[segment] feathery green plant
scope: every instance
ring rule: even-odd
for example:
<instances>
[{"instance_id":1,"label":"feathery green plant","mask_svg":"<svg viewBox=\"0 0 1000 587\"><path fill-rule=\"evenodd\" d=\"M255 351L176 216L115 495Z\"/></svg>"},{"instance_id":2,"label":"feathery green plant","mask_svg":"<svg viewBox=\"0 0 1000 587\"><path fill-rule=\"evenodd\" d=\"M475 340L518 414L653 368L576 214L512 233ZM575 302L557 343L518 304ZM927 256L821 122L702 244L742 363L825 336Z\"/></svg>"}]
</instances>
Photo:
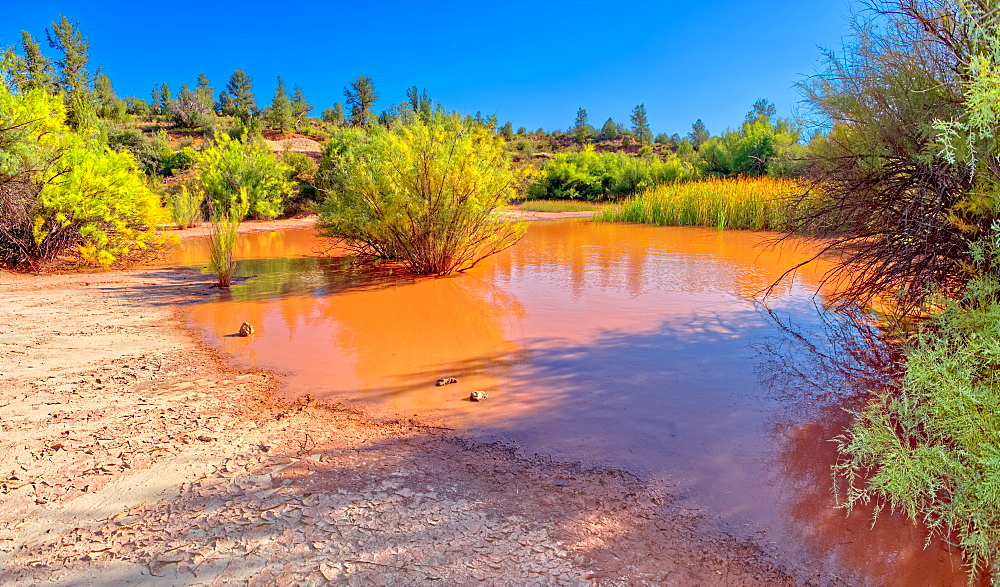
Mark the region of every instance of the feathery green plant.
<instances>
[{"instance_id":1,"label":"feathery green plant","mask_svg":"<svg viewBox=\"0 0 1000 587\"><path fill-rule=\"evenodd\" d=\"M210 203L211 218L210 266L212 271L218 275L218 287L223 288L229 288L235 267L233 255L238 236L239 225L250 209L250 200L247 188L241 188L236 196L231 196L224 206L218 206L214 203Z\"/></svg>"}]
</instances>

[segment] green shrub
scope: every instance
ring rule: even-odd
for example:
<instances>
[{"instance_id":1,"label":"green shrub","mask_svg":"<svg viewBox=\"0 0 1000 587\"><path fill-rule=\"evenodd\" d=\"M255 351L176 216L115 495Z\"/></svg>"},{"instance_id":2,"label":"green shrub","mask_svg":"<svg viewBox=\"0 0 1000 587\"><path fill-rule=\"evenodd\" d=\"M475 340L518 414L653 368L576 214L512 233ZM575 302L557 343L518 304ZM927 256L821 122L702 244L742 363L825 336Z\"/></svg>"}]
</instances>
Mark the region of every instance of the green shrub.
<instances>
[{"instance_id":1,"label":"green shrub","mask_svg":"<svg viewBox=\"0 0 1000 587\"><path fill-rule=\"evenodd\" d=\"M199 189L189 190L187 186L182 185L177 193L172 194L168 199L168 205L171 216L171 220L181 229L192 227L200 221L202 216L202 206L204 202L204 195Z\"/></svg>"},{"instance_id":2,"label":"green shrub","mask_svg":"<svg viewBox=\"0 0 1000 587\"><path fill-rule=\"evenodd\" d=\"M160 147L157 142L134 127L109 131L108 136L109 147L117 151L126 151L132 154L141 170L148 175L153 175L161 169Z\"/></svg>"},{"instance_id":3,"label":"green shrub","mask_svg":"<svg viewBox=\"0 0 1000 587\"><path fill-rule=\"evenodd\" d=\"M218 277L218 287L223 288L229 288L235 267L235 262L233 256L238 237L239 225L249 212L250 208L250 200L247 188L241 187L236 194L224 200L216 199L209 203L211 224L210 255L210 268Z\"/></svg>"},{"instance_id":4,"label":"green shrub","mask_svg":"<svg viewBox=\"0 0 1000 587\"><path fill-rule=\"evenodd\" d=\"M171 151L163 157L162 163L166 174L170 175L185 171L194 166L199 161L199 153L190 147L185 147L175 152Z\"/></svg>"},{"instance_id":5,"label":"green shrub","mask_svg":"<svg viewBox=\"0 0 1000 587\"><path fill-rule=\"evenodd\" d=\"M253 218L275 217L281 212L283 200L295 193L295 185L288 179L290 168L278 160L270 150L260 141L255 139L235 140L221 134L210 147L203 149L196 167L196 181L204 192L211 205L220 209L228 206L231 199L237 197L245 188L248 200L248 215Z\"/></svg>"},{"instance_id":6,"label":"green shrub","mask_svg":"<svg viewBox=\"0 0 1000 587\"><path fill-rule=\"evenodd\" d=\"M36 89L13 96L4 84L0 84L0 162L0 262L13 267L37 269L64 259L108 265L164 241L155 229L165 216L157 195L150 188L131 153L114 151L73 131L64 124L65 112L61 99Z\"/></svg>"},{"instance_id":7,"label":"green shrub","mask_svg":"<svg viewBox=\"0 0 1000 587\"><path fill-rule=\"evenodd\" d=\"M470 268L484 258L515 243L523 233L524 227L503 222L499 211L513 196L517 175L511 168L503 140L479 124L465 125L457 118L436 116L426 123L419 119L388 129L376 126L364 133L343 134L329 145L324 163L329 194L321 209L321 226L325 234L343 239L362 254L401 259L416 273L445 274Z\"/></svg>"},{"instance_id":8,"label":"green shrub","mask_svg":"<svg viewBox=\"0 0 1000 587\"><path fill-rule=\"evenodd\" d=\"M529 189L529 197L537 199L583 199L591 201L607 201L634 194L655 186L693 179L696 174L691 166L670 155L665 161L650 157L644 158L631 157L626 154L608 152L598 153L591 147L585 147L583 151L557 154L542 170L541 176Z\"/></svg>"}]
</instances>

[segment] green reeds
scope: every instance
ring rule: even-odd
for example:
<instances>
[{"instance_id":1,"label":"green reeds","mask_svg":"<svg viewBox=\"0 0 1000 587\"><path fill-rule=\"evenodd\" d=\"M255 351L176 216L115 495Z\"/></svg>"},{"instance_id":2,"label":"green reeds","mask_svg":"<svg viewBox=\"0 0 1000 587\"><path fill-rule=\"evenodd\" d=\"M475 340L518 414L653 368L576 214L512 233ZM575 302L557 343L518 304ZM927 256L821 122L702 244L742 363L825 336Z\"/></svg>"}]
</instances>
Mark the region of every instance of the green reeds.
<instances>
[{"instance_id":1,"label":"green reeds","mask_svg":"<svg viewBox=\"0 0 1000 587\"><path fill-rule=\"evenodd\" d=\"M246 188L240 188L239 195L230 199L224 206L211 205L211 219L210 264L211 270L218 275L218 287L223 288L229 288L235 267L233 255L238 236L239 225L249 210L249 200Z\"/></svg>"},{"instance_id":2,"label":"green reeds","mask_svg":"<svg viewBox=\"0 0 1000 587\"><path fill-rule=\"evenodd\" d=\"M782 230L787 228L807 191L804 185L790 180L766 178L709 180L673 185L663 185L643 192L595 215L595 220L610 222L630 222L666 226L701 226L719 229Z\"/></svg>"}]
</instances>

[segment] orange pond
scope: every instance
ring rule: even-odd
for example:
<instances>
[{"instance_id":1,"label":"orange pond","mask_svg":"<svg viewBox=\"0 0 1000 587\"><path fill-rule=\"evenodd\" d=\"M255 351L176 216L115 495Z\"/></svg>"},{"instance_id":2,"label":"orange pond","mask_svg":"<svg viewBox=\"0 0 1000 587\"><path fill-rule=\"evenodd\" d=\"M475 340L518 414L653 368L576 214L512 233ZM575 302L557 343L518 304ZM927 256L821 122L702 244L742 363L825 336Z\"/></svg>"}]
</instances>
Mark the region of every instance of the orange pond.
<instances>
[{"instance_id":1,"label":"orange pond","mask_svg":"<svg viewBox=\"0 0 1000 587\"><path fill-rule=\"evenodd\" d=\"M800 579L829 584L966 585L960 559L937 541L924 550L922 531L887 513L871 531L869 511L835 510L830 469L837 455L833 439L847 426L856 381L848 380L823 357L848 356L823 326L822 296L815 296L823 265L800 271L773 291L767 303L791 333L755 303L759 293L810 252L806 245L765 247L769 234L592 223L578 220L533 223L523 241L465 274L444 278L415 278L399 270L316 253L327 246L309 230L241 235L237 275L254 276L210 300L187 308L190 324L239 363L284 372L283 395L308 395L360 407L379 419L418 415L423 421L464 430L478 439L514 442L524 453L627 469L671 487L681 506L701 511L707 521L738 537L750 537L783 560ZM206 241L186 241L173 263L203 267L207 257ZM257 330L249 339L232 336L245 320ZM488 390L490 398L478 404L467 400L471 390ZM440 377L457 377L459 384L435 387Z\"/></svg>"}]
</instances>

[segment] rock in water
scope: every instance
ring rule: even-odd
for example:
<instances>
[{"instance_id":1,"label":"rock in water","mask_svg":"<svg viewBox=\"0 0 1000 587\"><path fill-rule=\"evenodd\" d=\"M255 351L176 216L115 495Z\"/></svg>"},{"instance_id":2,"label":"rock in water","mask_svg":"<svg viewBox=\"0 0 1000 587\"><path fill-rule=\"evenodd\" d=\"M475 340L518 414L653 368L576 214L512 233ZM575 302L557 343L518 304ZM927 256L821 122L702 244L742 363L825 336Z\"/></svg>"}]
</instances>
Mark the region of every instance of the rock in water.
<instances>
[{"instance_id":1,"label":"rock in water","mask_svg":"<svg viewBox=\"0 0 1000 587\"><path fill-rule=\"evenodd\" d=\"M441 386L457 383L457 379L452 377L447 378L442 378L437 380L436 385Z\"/></svg>"},{"instance_id":2,"label":"rock in water","mask_svg":"<svg viewBox=\"0 0 1000 587\"><path fill-rule=\"evenodd\" d=\"M241 324L239 331L239 335L242 337L246 337L252 335L254 332L253 326L245 322Z\"/></svg>"},{"instance_id":3,"label":"rock in water","mask_svg":"<svg viewBox=\"0 0 1000 587\"><path fill-rule=\"evenodd\" d=\"M488 393L484 391L477 391L472 392L469 399L476 402L484 400L489 397Z\"/></svg>"}]
</instances>

